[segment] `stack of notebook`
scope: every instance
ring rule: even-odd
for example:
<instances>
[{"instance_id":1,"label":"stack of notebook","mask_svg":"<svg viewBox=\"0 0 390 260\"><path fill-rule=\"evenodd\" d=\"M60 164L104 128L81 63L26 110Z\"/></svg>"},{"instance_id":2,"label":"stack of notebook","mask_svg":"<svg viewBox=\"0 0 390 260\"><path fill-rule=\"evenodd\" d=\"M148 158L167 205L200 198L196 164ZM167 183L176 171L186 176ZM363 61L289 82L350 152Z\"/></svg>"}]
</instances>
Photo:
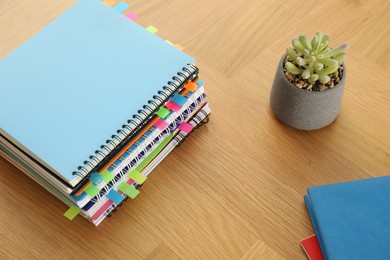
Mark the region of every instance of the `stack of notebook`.
<instances>
[{"instance_id":1,"label":"stack of notebook","mask_svg":"<svg viewBox=\"0 0 390 260\"><path fill-rule=\"evenodd\" d=\"M301 244L311 259L390 259L390 176L381 177L349 182L314 187L308 188L308 194L305 198L306 205L317 237L311 237L301 242ZM321 251L320 253L318 249L317 240Z\"/></svg>"},{"instance_id":2,"label":"stack of notebook","mask_svg":"<svg viewBox=\"0 0 390 260\"><path fill-rule=\"evenodd\" d=\"M0 154L70 207L65 214L70 220L79 214L97 225L129 197L133 199L139 194L138 188L157 165L198 126L206 122L210 113L202 81L198 79L198 69L194 64L194 59L129 19L121 13L98 0L79 0L77 3L25 43L0 61L1 100L0 105Z\"/></svg>"}]
</instances>

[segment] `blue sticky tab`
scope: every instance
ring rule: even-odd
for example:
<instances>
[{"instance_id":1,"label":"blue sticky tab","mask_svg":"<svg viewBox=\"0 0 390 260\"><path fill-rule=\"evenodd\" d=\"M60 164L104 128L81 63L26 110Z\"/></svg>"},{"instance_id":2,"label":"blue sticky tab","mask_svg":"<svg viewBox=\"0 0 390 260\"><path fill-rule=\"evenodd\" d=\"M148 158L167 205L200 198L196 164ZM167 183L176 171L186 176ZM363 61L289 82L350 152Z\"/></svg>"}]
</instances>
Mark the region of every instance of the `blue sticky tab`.
<instances>
[{"instance_id":1,"label":"blue sticky tab","mask_svg":"<svg viewBox=\"0 0 390 260\"><path fill-rule=\"evenodd\" d=\"M121 158L125 159L131 154L128 152L124 152L121 157Z\"/></svg>"},{"instance_id":2,"label":"blue sticky tab","mask_svg":"<svg viewBox=\"0 0 390 260\"><path fill-rule=\"evenodd\" d=\"M124 199L124 196L119 193L116 191L112 189L107 195L107 198L114 202L117 205L121 203Z\"/></svg>"},{"instance_id":3,"label":"blue sticky tab","mask_svg":"<svg viewBox=\"0 0 390 260\"><path fill-rule=\"evenodd\" d=\"M178 94L175 94L171 99L173 102L180 106L184 106L184 105L187 101L187 99Z\"/></svg>"},{"instance_id":4,"label":"blue sticky tab","mask_svg":"<svg viewBox=\"0 0 390 260\"><path fill-rule=\"evenodd\" d=\"M92 173L89 179L90 179L95 186L99 185L103 180L104 179L103 176L102 176L97 172L93 172L95 173Z\"/></svg>"},{"instance_id":5,"label":"blue sticky tab","mask_svg":"<svg viewBox=\"0 0 390 260\"><path fill-rule=\"evenodd\" d=\"M129 7L125 2L121 2L115 6L114 9L119 12L121 13L128 9Z\"/></svg>"},{"instance_id":6,"label":"blue sticky tab","mask_svg":"<svg viewBox=\"0 0 390 260\"><path fill-rule=\"evenodd\" d=\"M198 80L197 85L200 87L204 85L204 81L202 80Z\"/></svg>"}]
</instances>

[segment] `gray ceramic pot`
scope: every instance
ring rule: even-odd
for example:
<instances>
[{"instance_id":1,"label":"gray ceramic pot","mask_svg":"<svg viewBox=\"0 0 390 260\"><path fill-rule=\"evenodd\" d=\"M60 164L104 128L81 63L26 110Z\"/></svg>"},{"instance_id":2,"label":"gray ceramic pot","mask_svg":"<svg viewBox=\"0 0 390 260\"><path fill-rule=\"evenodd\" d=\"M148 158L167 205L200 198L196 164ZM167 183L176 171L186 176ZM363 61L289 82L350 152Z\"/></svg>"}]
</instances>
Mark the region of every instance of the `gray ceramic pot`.
<instances>
[{"instance_id":1,"label":"gray ceramic pot","mask_svg":"<svg viewBox=\"0 0 390 260\"><path fill-rule=\"evenodd\" d=\"M334 88L323 91L309 91L298 88L288 81L284 74L283 65L286 54L282 56L282 57L278 65L271 92L270 99L271 108L277 118L289 126L297 129L306 130L313 130L322 128L328 125L334 121L338 115L340 110L346 77L345 64L344 67L343 76L341 80Z\"/></svg>"}]
</instances>

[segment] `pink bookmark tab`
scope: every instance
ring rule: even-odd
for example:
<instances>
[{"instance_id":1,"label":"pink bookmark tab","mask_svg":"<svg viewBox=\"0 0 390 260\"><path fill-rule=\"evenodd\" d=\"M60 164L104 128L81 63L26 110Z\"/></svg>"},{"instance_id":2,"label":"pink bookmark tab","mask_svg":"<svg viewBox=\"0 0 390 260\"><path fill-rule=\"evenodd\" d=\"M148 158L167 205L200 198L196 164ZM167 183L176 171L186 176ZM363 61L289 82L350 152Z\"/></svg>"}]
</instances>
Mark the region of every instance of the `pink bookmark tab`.
<instances>
[{"instance_id":1,"label":"pink bookmark tab","mask_svg":"<svg viewBox=\"0 0 390 260\"><path fill-rule=\"evenodd\" d=\"M168 125L168 123L167 123L163 120L161 118L159 119L155 122L154 126L161 130L164 130Z\"/></svg>"},{"instance_id":2,"label":"pink bookmark tab","mask_svg":"<svg viewBox=\"0 0 390 260\"><path fill-rule=\"evenodd\" d=\"M184 122L177 128L182 131L183 131L188 134L189 133L191 132L194 127L191 124Z\"/></svg>"},{"instance_id":3,"label":"pink bookmark tab","mask_svg":"<svg viewBox=\"0 0 390 260\"><path fill-rule=\"evenodd\" d=\"M99 219L99 218L113 203L112 201L108 200L91 218L93 219L91 220L95 220Z\"/></svg>"},{"instance_id":4,"label":"pink bookmark tab","mask_svg":"<svg viewBox=\"0 0 390 260\"><path fill-rule=\"evenodd\" d=\"M125 16L130 19L134 21L138 18L138 15L132 12L130 12L125 15Z\"/></svg>"},{"instance_id":5,"label":"pink bookmark tab","mask_svg":"<svg viewBox=\"0 0 390 260\"><path fill-rule=\"evenodd\" d=\"M175 112L179 112L179 111L181 108L181 106L177 105L177 104L170 100L165 104L165 107L169 109L169 110L173 110Z\"/></svg>"}]
</instances>

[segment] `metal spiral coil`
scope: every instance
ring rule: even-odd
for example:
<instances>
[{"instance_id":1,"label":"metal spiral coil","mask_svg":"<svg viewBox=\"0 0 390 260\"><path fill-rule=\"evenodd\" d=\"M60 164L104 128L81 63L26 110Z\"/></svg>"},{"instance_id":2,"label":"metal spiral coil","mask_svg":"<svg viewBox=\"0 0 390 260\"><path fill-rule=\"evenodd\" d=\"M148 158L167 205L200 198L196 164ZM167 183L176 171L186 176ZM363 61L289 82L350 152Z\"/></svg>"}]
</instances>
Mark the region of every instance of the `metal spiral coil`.
<instances>
[{"instance_id":1,"label":"metal spiral coil","mask_svg":"<svg viewBox=\"0 0 390 260\"><path fill-rule=\"evenodd\" d=\"M130 134L151 114L164 103L166 99L170 97L177 89L187 81L190 80L190 76L197 72L199 70L194 65L187 63L188 67L184 67L172 77L171 81L167 82L166 86L162 86L162 90L158 91L158 95L154 95L152 99L148 100L147 104L142 107L142 109L138 110L138 114L133 115L131 119L127 120L126 124L122 125L121 129L118 129L117 134L112 135L110 140L106 140L104 145L100 146L100 150L96 150L94 154L89 157L89 161L77 167L78 171L75 171L71 174L82 178L88 175L94 168L97 165L119 144Z\"/></svg>"}]
</instances>

